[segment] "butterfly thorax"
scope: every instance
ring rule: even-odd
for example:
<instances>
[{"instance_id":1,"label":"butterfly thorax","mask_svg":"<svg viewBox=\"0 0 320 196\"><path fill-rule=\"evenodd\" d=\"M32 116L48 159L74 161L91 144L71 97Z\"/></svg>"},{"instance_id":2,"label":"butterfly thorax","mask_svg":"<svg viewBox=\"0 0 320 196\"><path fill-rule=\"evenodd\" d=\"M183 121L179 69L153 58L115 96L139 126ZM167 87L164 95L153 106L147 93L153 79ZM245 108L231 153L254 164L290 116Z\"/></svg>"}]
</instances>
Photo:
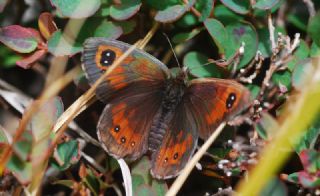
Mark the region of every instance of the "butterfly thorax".
<instances>
[{"instance_id":1,"label":"butterfly thorax","mask_svg":"<svg viewBox=\"0 0 320 196\"><path fill-rule=\"evenodd\" d=\"M172 119L175 111L182 99L187 85L184 77L180 77L176 76L178 77L173 77L167 80L166 83L165 88L163 92L161 106L155 117L154 117L150 132L149 141L149 150L153 151L157 150L160 145L165 134L168 129L168 125L169 123Z\"/></svg>"}]
</instances>

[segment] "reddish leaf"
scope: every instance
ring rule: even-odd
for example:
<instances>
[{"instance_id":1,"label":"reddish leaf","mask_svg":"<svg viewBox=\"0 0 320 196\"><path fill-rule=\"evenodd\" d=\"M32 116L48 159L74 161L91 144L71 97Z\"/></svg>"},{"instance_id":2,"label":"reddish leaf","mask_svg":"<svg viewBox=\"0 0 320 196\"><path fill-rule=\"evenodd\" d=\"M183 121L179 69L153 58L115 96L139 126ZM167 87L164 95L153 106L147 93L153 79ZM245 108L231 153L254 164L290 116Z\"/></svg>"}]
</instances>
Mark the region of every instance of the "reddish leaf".
<instances>
[{"instance_id":1,"label":"reddish leaf","mask_svg":"<svg viewBox=\"0 0 320 196\"><path fill-rule=\"evenodd\" d=\"M49 39L54 32L58 30L58 29L55 23L52 15L50 14L52 13L45 12L41 14L38 20L38 23L39 29L43 37L47 40Z\"/></svg>"},{"instance_id":2,"label":"reddish leaf","mask_svg":"<svg viewBox=\"0 0 320 196\"><path fill-rule=\"evenodd\" d=\"M312 188L319 187L320 185L320 171L315 174L311 174L307 172L303 171L299 171L301 172L298 172L298 177L300 184L306 188Z\"/></svg>"},{"instance_id":3,"label":"reddish leaf","mask_svg":"<svg viewBox=\"0 0 320 196\"><path fill-rule=\"evenodd\" d=\"M301 161L305 171L309 172L310 173L315 173L320 171L320 152L312 149L307 149L302 151L301 151L299 155Z\"/></svg>"},{"instance_id":4,"label":"reddish leaf","mask_svg":"<svg viewBox=\"0 0 320 196\"><path fill-rule=\"evenodd\" d=\"M41 38L38 31L34 29L29 28L25 28L18 25L12 25L6 27L0 28L0 41L10 48L18 52L23 53L29 53L33 51L37 48L38 44L41 40Z\"/></svg>"},{"instance_id":5,"label":"reddish leaf","mask_svg":"<svg viewBox=\"0 0 320 196\"><path fill-rule=\"evenodd\" d=\"M16 64L21 67L25 69L27 69L31 67L33 63L40 59L44 55L46 54L46 50L37 50L37 51L26 57L22 59L17 61Z\"/></svg>"}]
</instances>

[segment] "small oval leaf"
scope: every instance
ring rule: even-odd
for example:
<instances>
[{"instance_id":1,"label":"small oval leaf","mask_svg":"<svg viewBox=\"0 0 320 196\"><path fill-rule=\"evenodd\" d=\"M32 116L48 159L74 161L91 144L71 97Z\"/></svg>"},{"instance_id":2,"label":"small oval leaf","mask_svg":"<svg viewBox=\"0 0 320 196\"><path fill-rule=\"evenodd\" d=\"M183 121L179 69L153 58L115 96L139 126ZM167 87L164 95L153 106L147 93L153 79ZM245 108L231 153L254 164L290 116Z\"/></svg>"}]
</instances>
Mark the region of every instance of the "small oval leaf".
<instances>
[{"instance_id":1,"label":"small oval leaf","mask_svg":"<svg viewBox=\"0 0 320 196\"><path fill-rule=\"evenodd\" d=\"M67 0L51 0L51 2L59 11L62 15L67 17L74 18L85 18L91 16L100 8L101 2L100 0L89 0L91 1L83 0L71 0L73 1Z\"/></svg>"},{"instance_id":2,"label":"small oval leaf","mask_svg":"<svg viewBox=\"0 0 320 196\"><path fill-rule=\"evenodd\" d=\"M310 19L308 25L308 30L307 28L308 33L316 44L320 47L320 21L319 23L320 19L320 10L315 16Z\"/></svg>"},{"instance_id":3,"label":"small oval leaf","mask_svg":"<svg viewBox=\"0 0 320 196\"><path fill-rule=\"evenodd\" d=\"M255 8L263 10L267 10L273 8L276 4L280 2L280 0L257 0L256 4L253 5L253 8Z\"/></svg>"},{"instance_id":4,"label":"small oval leaf","mask_svg":"<svg viewBox=\"0 0 320 196\"><path fill-rule=\"evenodd\" d=\"M220 72L219 68L214 64L207 64L208 62L208 57L200 53L196 52L190 52L186 54L183 60L183 64L187 67L189 68L191 74L192 74L198 77L211 77L220 78L222 74Z\"/></svg>"},{"instance_id":5,"label":"small oval leaf","mask_svg":"<svg viewBox=\"0 0 320 196\"><path fill-rule=\"evenodd\" d=\"M141 6L142 5L141 0L121 0L121 4L117 5L112 5L110 8L110 15L113 19L118 20L126 20L128 19L138 12Z\"/></svg>"},{"instance_id":6,"label":"small oval leaf","mask_svg":"<svg viewBox=\"0 0 320 196\"><path fill-rule=\"evenodd\" d=\"M195 3L195 0L189 0L188 4L184 5L177 5L171 6L161 11L158 11L158 12L155 17L155 20L159 22L168 23L173 22L177 20L183 16Z\"/></svg>"},{"instance_id":7,"label":"small oval leaf","mask_svg":"<svg viewBox=\"0 0 320 196\"><path fill-rule=\"evenodd\" d=\"M249 9L250 5L249 0L221 0L222 3L227 7L235 12L239 14L243 14L243 15L248 13L249 11Z\"/></svg>"},{"instance_id":8,"label":"small oval leaf","mask_svg":"<svg viewBox=\"0 0 320 196\"><path fill-rule=\"evenodd\" d=\"M1 42L10 48L18 52L23 53L29 53L33 51L37 48L39 40L39 38L36 30L29 28L25 28L18 25L13 25L1 28L0 29L0 42Z\"/></svg>"},{"instance_id":9,"label":"small oval leaf","mask_svg":"<svg viewBox=\"0 0 320 196\"><path fill-rule=\"evenodd\" d=\"M54 32L58 30L58 29L55 23L52 15L50 14L52 13L44 12L39 16L38 23L39 29L43 37L47 40L49 39Z\"/></svg>"},{"instance_id":10,"label":"small oval leaf","mask_svg":"<svg viewBox=\"0 0 320 196\"><path fill-rule=\"evenodd\" d=\"M222 23L219 21L215 19L207 19L204 23L205 26L207 30L213 39L219 50L219 53L222 54L224 53L224 46L222 46L226 43L227 35L226 30Z\"/></svg>"}]
</instances>

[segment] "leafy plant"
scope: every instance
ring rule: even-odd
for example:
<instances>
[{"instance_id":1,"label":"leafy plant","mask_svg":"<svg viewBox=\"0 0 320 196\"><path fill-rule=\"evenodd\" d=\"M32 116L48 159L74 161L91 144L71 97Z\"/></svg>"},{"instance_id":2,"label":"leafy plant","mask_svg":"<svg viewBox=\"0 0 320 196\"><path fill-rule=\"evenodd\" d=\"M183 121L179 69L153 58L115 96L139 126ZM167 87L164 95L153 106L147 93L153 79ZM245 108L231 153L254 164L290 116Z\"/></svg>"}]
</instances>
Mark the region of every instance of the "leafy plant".
<instances>
[{"instance_id":1,"label":"leafy plant","mask_svg":"<svg viewBox=\"0 0 320 196\"><path fill-rule=\"evenodd\" d=\"M135 195L159 195L179 193L184 194L241 194L279 195L298 194L298 188L307 194L316 194L320 187L319 156L319 108L320 32L320 2L313 0L295 1L279 0L144 0L73 0L17 1L0 0L0 60L0 94L1 98L0 123L0 189L9 194L24 192L28 194L55 194L59 192L78 194L129 194L131 189ZM80 69L84 41L90 37L101 37L121 40L130 44L137 42L137 47L145 50L173 68L177 60L190 69L190 78L223 78L237 81L247 86L252 96L251 107L231 121L224 131L206 153L201 152L201 147L194 159L202 157L191 174L182 173L189 178L181 189L184 180L179 178L175 181L157 181L149 175L150 161L148 156L129 164L131 173L125 172L125 167L107 154L96 139L96 124L103 105L94 102L95 87L90 87ZM301 164L291 167L293 161L287 159L290 155L299 157ZM172 51L163 33L167 35L173 46ZM63 113L63 104L68 107ZM248 184L243 182L248 175ZM192 167L192 160L186 167ZM172 58L175 51L177 59ZM292 182L297 188L292 188Z\"/></svg>"}]
</instances>

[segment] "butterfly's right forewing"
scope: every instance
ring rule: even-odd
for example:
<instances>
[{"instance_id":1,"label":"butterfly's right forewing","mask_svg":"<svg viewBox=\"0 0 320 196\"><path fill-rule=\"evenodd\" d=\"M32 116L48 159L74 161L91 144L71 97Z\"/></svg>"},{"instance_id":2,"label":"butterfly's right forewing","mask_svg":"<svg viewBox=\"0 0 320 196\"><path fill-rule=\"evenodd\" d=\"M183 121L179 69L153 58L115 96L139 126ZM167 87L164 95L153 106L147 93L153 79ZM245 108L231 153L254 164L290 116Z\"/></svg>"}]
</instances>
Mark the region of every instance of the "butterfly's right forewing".
<instances>
[{"instance_id":1,"label":"butterfly's right forewing","mask_svg":"<svg viewBox=\"0 0 320 196\"><path fill-rule=\"evenodd\" d=\"M144 82L157 87L159 83L163 83L168 76L168 69L165 65L155 58L143 51L136 48L128 57L123 60L121 64L114 69L98 87L96 91L97 98L107 104L111 98L118 96L118 91L127 88L134 88L134 83L139 82ZM89 82L91 85L102 76L105 71L126 51L130 48L130 45L119 41L102 38L90 38L84 42L83 60L83 69Z\"/></svg>"}]
</instances>

